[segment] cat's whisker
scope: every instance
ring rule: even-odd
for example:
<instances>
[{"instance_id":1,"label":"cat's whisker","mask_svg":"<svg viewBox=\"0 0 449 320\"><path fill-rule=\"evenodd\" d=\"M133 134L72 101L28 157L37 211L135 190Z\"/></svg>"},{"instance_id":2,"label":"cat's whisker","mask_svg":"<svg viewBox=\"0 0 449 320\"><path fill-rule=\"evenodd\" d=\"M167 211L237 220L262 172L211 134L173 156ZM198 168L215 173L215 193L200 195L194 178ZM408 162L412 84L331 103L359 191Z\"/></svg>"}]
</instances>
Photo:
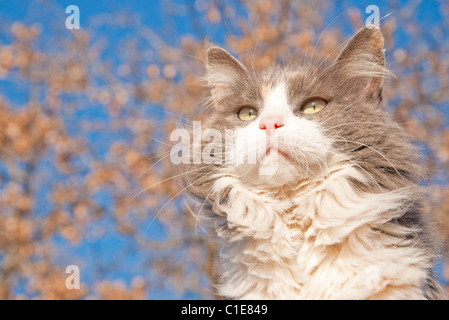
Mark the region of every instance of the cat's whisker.
<instances>
[{"instance_id":1,"label":"cat's whisker","mask_svg":"<svg viewBox=\"0 0 449 320\"><path fill-rule=\"evenodd\" d=\"M338 136L336 137L343 138L345 142L353 143L358 144L362 146L366 147L372 150L378 154L387 161L390 165L396 172L400 177L407 181L407 179L401 174L390 160L382 153L373 147L369 145L356 141L349 140L344 138L345 137ZM333 140L336 141L340 141L338 140Z\"/></svg>"},{"instance_id":2,"label":"cat's whisker","mask_svg":"<svg viewBox=\"0 0 449 320\"><path fill-rule=\"evenodd\" d=\"M313 158L313 159L317 160L316 162L320 168L321 174L324 175L324 171L322 166L320 162L322 162L324 164L323 160L316 156L312 153L309 153L308 156ZM311 167L309 165L308 170L310 170L314 175L315 173Z\"/></svg>"},{"instance_id":3,"label":"cat's whisker","mask_svg":"<svg viewBox=\"0 0 449 320\"><path fill-rule=\"evenodd\" d=\"M159 143L169 147L173 147L175 145L167 143L159 140L153 137L151 137L149 138Z\"/></svg>"},{"instance_id":4,"label":"cat's whisker","mask_svg":"<svg viewBox=\"0 0 449 320\"><path fill-rule=\"evenodd\" d=\"M310 156L319 161L317 161L317 162L320 168L322 176L329 176L330 173L326 160L325 156L324 159L318 156L311 153ZM325 173L320 163L321 162L325 166L326 170Z\"/></svg>"},{"instance_id":5,"label":"cat's whisker","mask_svg":"<svg viewBox=\"0 0 449 320\"><path fill-rule=\"evenodd\" d=\"M306 155L306 151L296 149L297 145L291 142L287 141L283 141L282 144L295 148L295 151L294 155L297 156L296 152L299 152L306 162L307 168L306 176L308 176L309 171L310 171L314 174L315 174L308 162L307 156L309 156L317 160L317 163L320 168L322 175L327 175L329 174L329 169L328 167L326 158L324 154L323 153L323 158L321 158L313 153L314 152L311 152ZM321 161L326 168L326 174L324 172L323 168L320 163Z\"/></svg>"},{"instance_id":6,"label":"cat's whisker","mask_svg":"<svg viewBox=\"0 0 449 320\"><path fill-rule=\"evenodd\" d=\"M335 21L339 18L351 8L349 8L343 11L330 21L322 31L321 31L319 36L314 46L314 48L311 55L313 58L315 55L316 49L318 48L319 40L320 42L321 38L328 29L332 24Z\"/></svg>"},{"instance_id":7,"label":"cat's whisker","mask_svg":"<svg viewBox=\"0 0 449 320\"><path fill-rule=\"evenodd\" d=\"M294 155L299 164L301 164L304 169L306 171L306 175L308 178L309 174L310 169L311 170L309 166L308 160L304 153L302 151L298 150L298 152L301 154L295 153L294 154ZM299 159L299 155L300 156L305 160L305 163Z\"/></svg>"},{"instance_id":8,"label":"cat's whisker","mask_svg":"<svg viewBox=\"0 0 449 320\"><path fill-rule=\"evenodd\" d=\"M342 113L346 110L354 106L350 105L352 104L348 104L347 106L340 110L336 110L338 111L326 119L322 122L321 123L322 126L332 119L333 118L341 113Z\"/></svg>"},{"instance_id":9,"label":"cat's whisker","mask_svg":"<svg viewBox=\"0 0 449 320\"><path fill-rule=\"evenodd\" d=\"M349 161L360 169L368 175L370 176L370 177L375 183L383 194L384 191L383 188L382 188L374 177L366 170L361 166L358 164L353 160L346 156L341 154L342 153L338 153L331 151L327 151L334 154L338 156L340 156L344 158L348 161Z\"/></svg>"},{"instance_id":10,"label":"cat's whisker","mask_svg":"<svg viewBox=\"0 0 449 320\"><path fill-rule=\"evenodd\" d=\"M312 157L316 158L317 160L322 162L326 169L325 175L322 171L322 173L323 175L327 177L330 176L330 170L327 162L327 158L325 154L323 152L322 157L317 156L312 154ZM320 167L321 169L321 166Z\"/></svg>"},{"instance_id":11,"label":"cat's whisker","mask_svg":"<svg viewBox=\"0 0 449 320\"><path fill-rule=\"evenodd\" d=\"M358 68L357 72L352 73L351 76L355 78L358 77L364 77L384 79L388 76L391 77L395 77L395 75L389 70L386 67L373 62L374 63L366 63ZM330 65L315 77L318 79L322 78L325 74L331 70L344 67L348 69L354 69L354 66L348 63L346 59L338 60L331 65Z\"/></svg>"},{"instance_id":12,"label":"cat's whisker","mask_svg":"<svg viewBox=\"0 0 449 320\"><path fill-rule=\"evenodd\" d=\"M170 156L171 152L172 151L167 151L169 152L164 153L164 156L147 169L145 169L145 171L138 175L138 178L142 178L141 177L149 172L150 172L150 170L154 167L160 162L166 158Z\"/></svg>"},{"instance_id":13,"label":"cat's whisker","mask_svg":"<svg viewBox=\"0 0 449 320\"><path fill-rule=\"evenodd\" d=\"M162 153L151 157L144 160L139 164L142 165L143 165L152 160L160 157L165 156L165 155L170 153L170 151L166 151L168 152L162 152Z\"/></svg>"},{"instance_id":14,"label":"cat's whisker","mask_svg":"<svg viewBox=\"0 0 449 320\"><path fill-rule=\"evenodd\" d=\"M183 192L186 190L198 181L204 178L205 177L210 175L221 168L222 167L226 165L227 164L224 164L218 168L216 168L210 172L203 176L195 180L181 190L168 200L156 214L152 219L150 223L145 230L144 234L145 233L146 233L151 226L162 211L169 203Z\"/></svg>"},{"instance_id":15,"label":"cat's whisker","mask_svg":"<svg viewBox=\"0 0 449 320\"><path fill-rule=\"evenodd\" d=\"M368 124L385 126L390 127L394 127L397 125L395 124L404 125L412 123L416 123L419 121L411 121L400 123L389 123L375 122L364 121L360 121L356 122L348 122L329 127L324 129L328 131L342 126L354 124Z\"/></svg>"},{"instance_id":16,"label":"cat's whisker","mask_svg":"<svg viewBox=\"0 0 449 320\"><path fill-rule=\"evenodd\" d=\"M200 56L196 56L184 53L181 54L186 57L193 58L198 61L202 63L204 65L206 62L205 58L204 58Z\"/></svg>"},{"instance_id":17,"label":"cat's whisker","mask_svg":"<svg viewBox=\"0 0 449 320\"><path fill-rule=\"evenodd\" d=\"M201 213L213 190L212 187L211 189L207 194L204 201L203 202L200 208L198 213L195 216L194 214L195 220L195 231L198 235L198 217L202 216L201 215ZM191 212L192 214L194 213L192 212Z\"/></svg>"},{"instance_id":18,"label":"cat's whisker","mask_svg":"<svg viewBox=\"0 0 449 320\"><path fill-rule=\"evenodd\" d=\"M324 71L317 75L317 73L323 65L336 50L340 51L342 47L346 45L349 40L343 42L328 54L320 63L320 64L315 67L313 74L318 78L322 76L323 74L329 70L329 68L326 68ZM337 61L334 65L338 64L338 62Z\"/></svg>"},{"instance_id":19,"label":"cat's whisker","mask_svg":"<svg viewBox=\"0 0 449 320\"><path fill-rule=\"evenodd\" d=\"M140 191L128 200L127 203L129 203L141 194L146 191L152 188L153 187L165 182L190 173L193 172L201 170L204 170L205 167L209 167L215 164L211 164L204 167L201 167L190 170L170 177L157 182L147 187L146 187Z\"/></svg>"},{"instance_id":20,"label":"cat's whisker","mask_svg":"<svg viewBox=\"0 0 449 320\"><path fill-rule=\"evenodd\" d=\"M200 217L203 209L213 190L213 188L211 188L211 189L207 194L197 214L195 214L191 211L192 214L195 218L195 230L197 234L198 232L198 217ZM225 174L227 174L229 173L238 166L240 165L238 164L229 169ZM215 172L221 169L225 164L224 165L219 167L214 170ZM242 175L244 175L252 168L250 168Z\"/></svg>"},{"instance_id":21,"label":"cat's whisker","mask_svg":"<svg viewBox=\"0 0 449 320\"><path fill-rule=\"evenodd\" d=\"M321 121L321 125L323 128L325 124L333 118L347 109L351 107L350 105L349 105L345 107L341 110L336 110L338 111L334 113L334 114L327 118L322 122Z\"/></svg>"},{"instance_id":22,"label":"cat's whisker","mask_svg":"<svg viewBox=\"0 0 449 320\"><path fill-rule=\"evenodd\" d=\"M379 21L380 21L386 18L395 13L395 11L392 11L388 13L379 19Z\"/></svg>"},{"instance_id":23,"label":"cat's whisker","mask_svg":"<svg viewBox=\"0 0 449 320\"><path fill-rule=\"evenodd\" d=\"M257 39L254 46L253 51L252 49L251 64L253 73L255 73L256 72L254 64L254 58L256 49L260 41L261 40ZM257 28L256 27L259 22L260 17L256 17L256 18L253 22L251 33L250 39L251 37L251 41L254 41L254 34Z\"/></svg>"},{"instance_id":24,"label":"cat's whisker","mask_svg":"<svg viewBox=\"0 0 449 320\"><path fill-rule=\"evenodd\" d=\"M175 116L180 119L184 120L188 122L193 123L193 121L192 120L181 116L173 112L166 110L164 110L164 113L167 113Z\"/></svg>"}]
</instances>

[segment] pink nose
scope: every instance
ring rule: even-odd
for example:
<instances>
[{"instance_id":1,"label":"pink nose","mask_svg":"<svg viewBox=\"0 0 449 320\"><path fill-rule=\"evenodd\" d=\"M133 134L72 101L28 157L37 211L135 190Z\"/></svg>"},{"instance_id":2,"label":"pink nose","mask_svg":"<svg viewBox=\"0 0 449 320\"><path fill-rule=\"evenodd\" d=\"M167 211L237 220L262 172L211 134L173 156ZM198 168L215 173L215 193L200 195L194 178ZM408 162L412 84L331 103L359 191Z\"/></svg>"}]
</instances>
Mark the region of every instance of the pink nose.
<instances>
[{"instance_id":1,"label":"pink nose","mask_svg":"<svg viewBox=\"0 0 449 320\"><path fill-rule=\"evenodd\" d=\"M284 126L284 121L279 117L273 116L268 117L265 117L261 119L259 124L259 128L263 130L268 130L268 132L273 132L275 128L276 129Z\"/></svg>"}]
</instances>

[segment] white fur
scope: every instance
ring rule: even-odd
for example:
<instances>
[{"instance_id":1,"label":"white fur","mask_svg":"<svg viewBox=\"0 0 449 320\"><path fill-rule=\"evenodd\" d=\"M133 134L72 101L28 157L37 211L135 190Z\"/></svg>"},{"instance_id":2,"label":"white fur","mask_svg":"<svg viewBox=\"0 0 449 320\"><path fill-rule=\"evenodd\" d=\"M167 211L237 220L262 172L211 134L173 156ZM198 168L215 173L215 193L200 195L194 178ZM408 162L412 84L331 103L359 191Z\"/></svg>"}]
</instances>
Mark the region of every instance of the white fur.
<instances>
[{"instance_id":1,"label":"white fur","mask_svg":"<svg viewBox=\"0 0 449 320\"><path fill-rule=\"evenodd\" d=\"M216 207L226 215L217 219L215 223L222 248L220 255L221 284L218 292L225 297L244 299L356 299L379 298L384 294L389 298L423 299L420 288L426 277L425 269L429 267L419 248L395 247L406 244L406 240L380 233L376 228L382 228L388 220L402 213L404 200L407 196L407 190L376 194L357 192L350 186L349 178L365 181L364 177L350 165L337 160L329 167L330 175L324 181L313 181L283 197L243 185L237 178L228 176L221 177L215 183L213 192L216 203L222 191L231 188L226 205ZM411 231L392 226L389 230L390 234L398 234Z\"/></svg>"},{"instance_id":2,"label":"white fur","mask_svg":"<svg viewBox=\"0 0 449 320\"><path fill-rule=\"evenodd\" d=\"M282 118L289 118L293 115L292 111L289 106L287 99L286 90L286 86L284 82L281 82L269 91L268 90L267 94L264 98L264 102L263 111L259 119L264 116L268 116L273 115L278 116Z\"/></svg>"}]
</instances>

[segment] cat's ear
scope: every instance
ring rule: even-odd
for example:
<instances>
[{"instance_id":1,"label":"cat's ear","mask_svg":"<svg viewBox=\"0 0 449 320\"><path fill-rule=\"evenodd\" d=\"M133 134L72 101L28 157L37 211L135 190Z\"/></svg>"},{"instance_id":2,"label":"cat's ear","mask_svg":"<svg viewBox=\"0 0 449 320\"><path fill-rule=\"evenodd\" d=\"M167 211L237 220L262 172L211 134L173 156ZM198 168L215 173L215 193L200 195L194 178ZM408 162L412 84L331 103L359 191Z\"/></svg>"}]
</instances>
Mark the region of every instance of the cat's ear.
<instances>
[{"instance_id":1,"label":"cat's ear","mask_svg":"<svg viewBox=\"0 0 449 320\"><path fill-rule=\"evenodd\" d=\"M380 31L376 26L371 24L364 27L353 36L338 57L334 66L344 78L351 88L359 92L369 99L375 99L381 101L381 94L384 77L390 72L386 69L384 39Z\"/></svg>"},{"instance_id":2,"label":"cat's ear","mask_svg":"<svg viewBox=\"0 0 449 320\"><path fill-rule=\"evenodd\" d=\"M212 88L212 94L216 94L220 92L228 86L236 83L236 81L246 74L246 68L226 50L220 47L212 46L207 50L206 59L206 77L209 84Z\"/></svg>"}]
</instances>

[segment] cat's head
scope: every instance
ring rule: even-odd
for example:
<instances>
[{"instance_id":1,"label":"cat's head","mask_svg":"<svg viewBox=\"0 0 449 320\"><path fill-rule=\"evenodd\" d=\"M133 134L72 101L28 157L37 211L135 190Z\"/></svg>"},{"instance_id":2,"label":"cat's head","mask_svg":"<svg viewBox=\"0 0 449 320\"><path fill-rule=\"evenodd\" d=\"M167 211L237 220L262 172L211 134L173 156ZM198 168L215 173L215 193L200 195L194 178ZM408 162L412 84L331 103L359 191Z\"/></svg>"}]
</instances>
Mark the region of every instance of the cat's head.
<instances>
[{"instance_id":1,"label":"cat's head","mask_svg":"<svg viewBox=\"0 0 449 320\"><path fill-rule=\"evenodd\" d=\"M329 160L337 157L355 165L372 177L376 183L389 184L380 180L387 174L405 172L407 165L401 162L408 151L403 142L404 135L398 126L391 122L382 107L382 88L384 77L388 72L385 67L384 40L379 30L373 26L366 26L351 38L336 60L331 63L325 62L290 63L283 65L274 65L263 70L258 70L245 66L224 49L215 46L208 49L206 66L207 72L206 77L211 89L210 114L203 124L203 131L209 129L219 130L225 142L221 151L214 150L215 155L221 158L220 174L228 173L250 183L276 187L298 182L314 175L325 175Z\"/></svg>"}]
</instances>

